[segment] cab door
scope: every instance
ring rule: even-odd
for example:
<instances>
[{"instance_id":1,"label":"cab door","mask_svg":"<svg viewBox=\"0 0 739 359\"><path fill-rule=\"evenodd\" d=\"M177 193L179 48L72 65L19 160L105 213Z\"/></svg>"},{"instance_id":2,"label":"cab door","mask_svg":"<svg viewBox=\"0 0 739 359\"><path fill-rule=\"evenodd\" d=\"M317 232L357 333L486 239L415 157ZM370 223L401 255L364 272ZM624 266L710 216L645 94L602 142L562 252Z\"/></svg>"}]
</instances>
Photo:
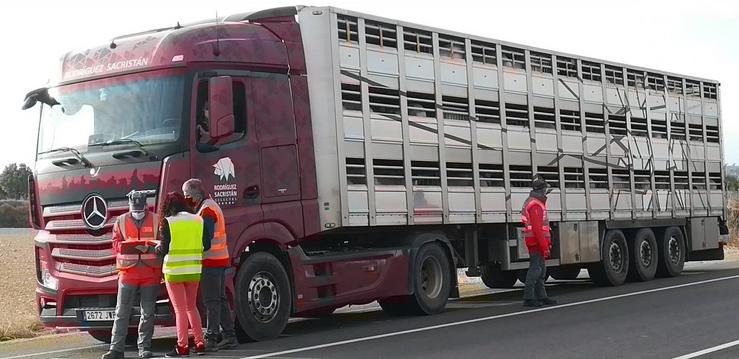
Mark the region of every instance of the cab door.
<instances>
[{"instance_id":1,"label":"cab door","mask_svg":"<svg viewBox=\"0 0 739 359\"><path fill-rule=\"evenodd\" d=\"M208 103L208 80L216 74L210 73L196 77L194 82L191 124L191 149L192 177L203 181L204 188L221 207L226 218L227 236L230 250L234 251L234 243L238 240L238 236L248 228L262 221L261 168L255 118L255 109L249 98L250 79L246 76L235 76L231 74L233 93L234 134L215 143L208 135L207 127Z\"/></svg>"}]
</instances>

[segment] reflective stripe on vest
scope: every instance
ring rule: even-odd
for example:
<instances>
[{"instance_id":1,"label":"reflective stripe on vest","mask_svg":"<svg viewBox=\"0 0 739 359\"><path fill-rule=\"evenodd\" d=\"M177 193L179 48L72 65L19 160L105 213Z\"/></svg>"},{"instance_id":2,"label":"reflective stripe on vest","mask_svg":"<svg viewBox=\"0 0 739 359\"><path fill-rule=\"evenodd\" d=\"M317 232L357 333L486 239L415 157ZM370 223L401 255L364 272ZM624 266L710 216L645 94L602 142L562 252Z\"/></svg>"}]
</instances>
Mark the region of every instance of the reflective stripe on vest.
<instances>
[{"instance_id":1,"label":"reflective stripe on vest","mask_svg":"<svg viewBox=\"0 0 739 359\"><path fill-rule=\"evenodd\" d=\"M201 217L185 212L181 212L174 216L166 218L169 226L170 238L169 252L164 259L163 273L166 281L171 282L175 282L196 281L200 279L200 275L202 268L202 258L203 252L202 243L203 221Z\"/></svg>"},{"instance_id":2,"label":"reflective stripe on vest","mask_svg":"<svg viewBox=\"0 0 739 359\"><path fill-rule=\"evenodd\" d=\"M538 199L533 197L529 197L525 202L522 209L521 214L521 222L524 226L523 231L525 236L532 232L532 227L529 220L528 215L529 210L534 206L538 206L541 207L543 214L542 226L542 230L545 236L550 236L550 229L546 205Z\"/></svg>"},{"instance_id":3,"label":"reflective stripe on vest","mask_svg":"<svg viewBox=\"0 0 739 359\"><path fill-rule=\"evenodd\" d=\"M134 247L138 245L147 245L147 242L156 242L157 235L158 215L149 211L143 220L140 228L136 226L136 223L129 213L122 215L117 218L117 225L122 237L123 242L121 243L120 252L116 257L116 265L118 270L125 271L138 266L144 266L154 268L161 268L163 262L153 253L142 253Z\"/></svg>"},{"instance_id":4,"label":"reflective stripe on vest","mask_svg":"<svg viewBox=\"0 0 739 359\"><path fill-rule=\"evenodd\" d=\"M215 213L217 218L215 224L214 233L210 249L204 253L204 259L219 260L229 260L229 255L227 245L225 222L225 219L222 211L219 205L212 199L209 198L204 200L198 213L201 218L206 208L209 209Z\"/></svg>"}]
</instances>

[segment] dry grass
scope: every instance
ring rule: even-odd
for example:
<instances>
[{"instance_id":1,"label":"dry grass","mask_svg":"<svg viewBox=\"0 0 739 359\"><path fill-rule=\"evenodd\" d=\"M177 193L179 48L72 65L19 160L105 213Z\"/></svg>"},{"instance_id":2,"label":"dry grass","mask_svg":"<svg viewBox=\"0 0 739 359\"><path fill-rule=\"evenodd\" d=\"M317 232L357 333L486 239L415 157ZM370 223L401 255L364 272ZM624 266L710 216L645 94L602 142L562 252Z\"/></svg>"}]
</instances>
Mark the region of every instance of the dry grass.
<instances>
[{"instance_id":1,"label":"dry grass","mask_svg":"<svg viewBox=\"0 0 739 359\"><path fill-rule=\"evenodd\" d=\"M735 248L739 248L739 200L729 200L728 207L728 212L727 225L729 229L729 246Z\"/></svg>"},{"instance_id":2,"label":"dry grass","mask_svg":"<svg viewBox=\"0 0 739 359\"><path fill-rule=\"evenodd\" d=\"M33 235L30 230L14 230L0 229L0 341L31 337L39 334L42 330L36 311L35 298L35 279Z\"/></svg>"}]
</instances>

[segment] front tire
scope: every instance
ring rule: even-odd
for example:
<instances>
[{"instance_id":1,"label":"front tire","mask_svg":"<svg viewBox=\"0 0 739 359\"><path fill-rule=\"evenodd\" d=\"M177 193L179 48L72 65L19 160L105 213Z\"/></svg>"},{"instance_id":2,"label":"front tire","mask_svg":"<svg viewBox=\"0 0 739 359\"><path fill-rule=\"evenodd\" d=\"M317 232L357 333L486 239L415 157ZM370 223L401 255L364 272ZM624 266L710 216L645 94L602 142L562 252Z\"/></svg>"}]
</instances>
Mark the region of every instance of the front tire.
<instances>
[{"instance_id":1,"label":"front tire","mask_svg":"<svg viewBox=\"0 0 739 359\"><path fill-rule=\"evenodd\" d=\"M248 256L239 269L235 285L236 312L240 327L247 338L256 341L271 339L279 336L286 326L290 315L291 303L291 289L288 276L280 261L272 254L264 252L259 252Z\"/></svg>"},{"instance_id":2,"label":"front tire","mask_svg":"<svg viewBox=\"0 0 739 359\"><path fill-rule=\"evenodd\" d=\"M610 230L606 232L601 249L601 254L602 260L589 266L588 271L591 279L596 285L603 286L618 286L624 283L628 272L629 260L629 255L628 248L625 237L622 231L618 230Z\"/></svg>"},{"instance_id":3,"label":"front tire","mask_svg":"<svg viewBox=\"0 0 739 359\"><path fill-rule=\"evenodd\" d=\"M662 233L662 237L658 243L659 252L658 261L657 274L662 277L674 277L680 275L684 267L685 255L685 243L683 234L680 228L672 226L665 229Z\"/></svg>"},{"instance_id":4,"label":"front tire","mask_svg":"<svg viewBox=\"0 0 739 359\"><path fill-rule=\"evenodd\" d=\"M648 281L653 279L657 270L658 258L658 251L657 242L651 229L647 228L638 229L631 242L630 255L632 259L629 264L629 268L628 279L634 281Z\"/></svg>"}]
</instances>

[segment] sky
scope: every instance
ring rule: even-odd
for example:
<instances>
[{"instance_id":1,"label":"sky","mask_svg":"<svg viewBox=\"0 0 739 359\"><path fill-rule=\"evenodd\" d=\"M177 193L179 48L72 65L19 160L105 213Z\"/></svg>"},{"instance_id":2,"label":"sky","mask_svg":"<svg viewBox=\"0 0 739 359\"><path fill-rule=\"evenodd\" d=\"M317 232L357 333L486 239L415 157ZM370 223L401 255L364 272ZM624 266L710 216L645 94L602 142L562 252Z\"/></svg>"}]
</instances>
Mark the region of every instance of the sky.
<instances>
[{"instance_id":1,"label":"sky","mask_svg":"<svg viewBox=\"0 0 739 359\"><path fill-rule=\"evenodd\" d=\"M433 1L397 0L334 0L330 3L304 3L304 5L329 5L400 20L548 49L720 81L721 85L724 150L727 164L739 162L739 90L739 1L569 1L565 0L499 1L455 1L437 5ZM17 161L33 166L37 137L38 111L20 111L24 95L30 90L46 85L61 56L68 51L108 43L115 36L183 23L230 14L297 4L291 1L203 1L133 0L106 2L104 6L98 1L5 1L0 2L0 68L3 72L0 90L0 120L4 128L0 132L0 167Z\"/></svg>"}]
</instances>

